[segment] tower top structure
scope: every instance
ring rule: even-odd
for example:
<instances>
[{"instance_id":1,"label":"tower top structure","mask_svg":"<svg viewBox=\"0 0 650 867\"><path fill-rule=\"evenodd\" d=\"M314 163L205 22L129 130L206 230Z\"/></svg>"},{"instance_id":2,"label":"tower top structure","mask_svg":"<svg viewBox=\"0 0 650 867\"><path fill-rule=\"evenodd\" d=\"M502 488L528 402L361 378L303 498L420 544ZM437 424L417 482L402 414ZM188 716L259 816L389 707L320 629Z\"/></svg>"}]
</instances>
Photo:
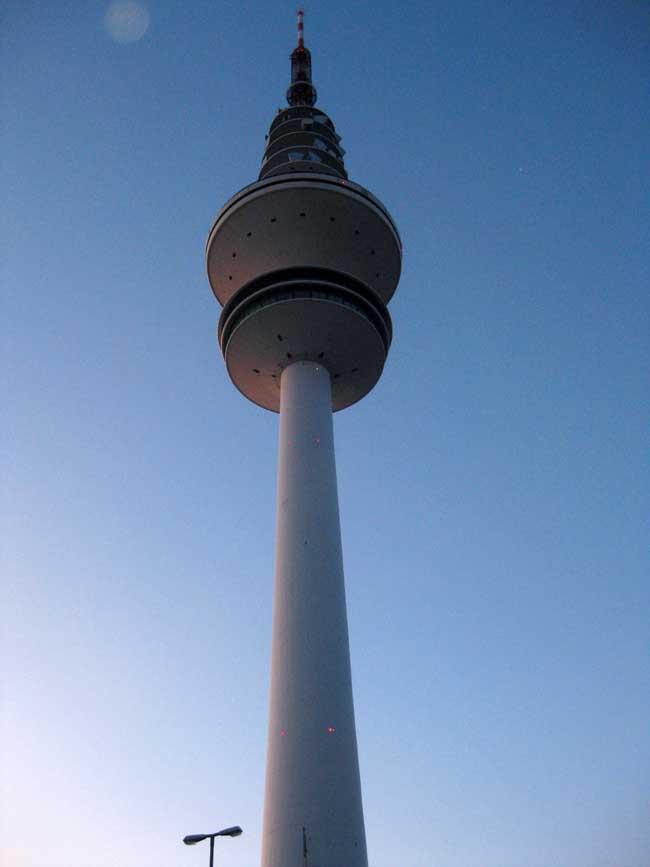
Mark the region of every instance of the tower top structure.
<instances>
[{"instance_id":1,"label":"tower top structure","mask_svg":"<svg viewBox=\"0 0 650 867\"><path fill-rule=\"evenodd\" d=\"M291 83L286 94L289 105L278 111L271 123L257 181L241 189L222 208L212 225L206 247L207 271L212 290L223 307L217 335L230 377L238 389L253 402L272 411L280 411L280 382L283 370L297 361L311 361L327 368L331 378L333 410L340 410L362 399L379 380L391 342L392 327L387 305L397 286L401 268L401 244L396 226L385 206L368 190L348 178L341 140L329 115L315 106L316 90L311 82L311 56L304 44L303 12L298 10L298 43L291 55Z\"/></svg>"},{"instance_id":2,"label":"tower top structure","mask_svg":"<svg viewBox=\"0 0 650 867\"><path fill-rule=\"evenodd\" d=\"M286 96L289 106L313 106L317 98L317 92L311 81L311 53L304 45L304 13L302 9L297 9L297 32L298 38L297 45L291 55L291 81Z\"/></svg>"}]
</instances>

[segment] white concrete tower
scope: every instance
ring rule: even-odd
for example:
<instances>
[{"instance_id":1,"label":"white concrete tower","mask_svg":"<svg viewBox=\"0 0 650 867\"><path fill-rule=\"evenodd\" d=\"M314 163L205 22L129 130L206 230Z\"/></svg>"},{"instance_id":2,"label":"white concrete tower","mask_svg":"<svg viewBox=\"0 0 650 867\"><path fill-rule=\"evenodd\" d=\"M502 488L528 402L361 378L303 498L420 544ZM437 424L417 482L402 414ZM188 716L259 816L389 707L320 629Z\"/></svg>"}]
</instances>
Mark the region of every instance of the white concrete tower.
<instances>
[{"instance_id":1,"label":"white concrete tower","mask_svg":"<svg viewBox=\"0 0 650 867\"><path fill-rule=\"evenodd\" d=\"M278 490L270 704L262 856L262 867L368 867L354 717L331 412L346 408L366 395L380 378L391 340L391 322L386 305L397 286L401 265L401 244L397 230L385 207L365 189L347 179L340 140L328 115L314 107L317 93L311 81L311 57L303 42L302 14L298 12L298 45L291 55L291 83L286 94L289 107L279 111L271 125L259 179L236 194L220 211L209 233L206 254L210 287L223 307L218 328L219 343L233 384L252 402L280 414Z\"/></svg>"}]
</instances>

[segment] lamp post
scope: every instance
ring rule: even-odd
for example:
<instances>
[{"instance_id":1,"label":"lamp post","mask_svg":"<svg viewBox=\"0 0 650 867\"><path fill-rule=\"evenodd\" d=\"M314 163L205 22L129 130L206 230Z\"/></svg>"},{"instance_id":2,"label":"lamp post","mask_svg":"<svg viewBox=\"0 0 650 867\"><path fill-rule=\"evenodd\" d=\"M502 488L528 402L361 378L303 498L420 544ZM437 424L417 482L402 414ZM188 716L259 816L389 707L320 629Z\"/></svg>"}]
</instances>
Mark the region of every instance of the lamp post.
<instances>
[{"instance_id":1,"label":"lamp post","mask_svg":"<svg viewBox=\"0 0 650 867\"><path fill-rule=\"evenodd\" d=\"M214 841L215 837L222 836L236 837L242 834L242 828L238 826L233 826L221 830L212 834L200 834L188 835L183 838L183 842L187 845L194 845L206 839L210 839L210 856L209 867L213 867L214 847Z\"/></svg>"}]
</instances>

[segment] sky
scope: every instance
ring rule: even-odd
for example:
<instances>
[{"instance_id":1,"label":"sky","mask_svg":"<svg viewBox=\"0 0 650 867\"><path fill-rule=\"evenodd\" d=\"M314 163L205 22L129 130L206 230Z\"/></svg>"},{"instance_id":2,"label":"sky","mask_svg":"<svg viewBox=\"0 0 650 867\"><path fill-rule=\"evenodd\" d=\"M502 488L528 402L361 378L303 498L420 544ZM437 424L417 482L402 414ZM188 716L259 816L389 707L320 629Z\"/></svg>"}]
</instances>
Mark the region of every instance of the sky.
<instances>
[{"instance_id":1,"label":"sky","mask_svg":"<svg viewBox=\"0 0 650 867\"><path fill-rule=\"evenodd\" d=\"M304 26L320 102L341 133L349 175L387 204L405 245L402 280L390 305L395 336L382 380L362 402L334 417L362 789L370 867L646 867L650 862L650 653L647 444L650 313L650 6L641 0L344 2L306 4ZM278 417L247 402L228 380L214 336L219 309L205 278L204 243L212 220L228 197L256 178L269 124L284 101L295 31L295 5L286 3L151 0L125 11L104 2L5 0L0 13L3 460L2 537L2 867L191 867L208 863L208 846L183 847L182 836L240 823L243 836L217 842L215 864L241 867L259 865L268 694Z\"/></svg>"}]
</instances>

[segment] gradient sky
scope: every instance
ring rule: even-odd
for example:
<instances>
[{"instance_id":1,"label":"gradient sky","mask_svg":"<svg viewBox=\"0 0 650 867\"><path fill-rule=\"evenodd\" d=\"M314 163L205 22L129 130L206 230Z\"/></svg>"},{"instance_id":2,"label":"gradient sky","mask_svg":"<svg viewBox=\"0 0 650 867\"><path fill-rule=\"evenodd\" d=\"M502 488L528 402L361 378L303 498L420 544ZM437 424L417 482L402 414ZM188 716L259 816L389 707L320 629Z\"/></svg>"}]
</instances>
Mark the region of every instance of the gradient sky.
<instances>
[{"instance_id":1,"label":"gradient sky","mask_svg":"<svg viewBox=\"0 0 650 867\"><path fill-rule=\"evenodd\" d=\"M403 236L405 270L391 308L395 336L384 377L364 402L336 416L337 457L360 756L370 867L646 867L650 862L650 636L647 455L650 310L650 6L641 0L329 3L308 4L304 21L320 100L343 138L349 175L385 201ZM240 823L245 835L218 843L216 864L232 867L259 865L270 646L277 418L245 401L227 379L214 337L219 310L205 277L204 243L211 220L228 197L256 177L269 123L284 99L294 38L294 3L151 0L132 31L106 28L107 2L5 0L1 13L3 376L5 394L3 528L3 867L203 867L209 849L182 847L182 835Z\"/></svg>"}]
</instances>

